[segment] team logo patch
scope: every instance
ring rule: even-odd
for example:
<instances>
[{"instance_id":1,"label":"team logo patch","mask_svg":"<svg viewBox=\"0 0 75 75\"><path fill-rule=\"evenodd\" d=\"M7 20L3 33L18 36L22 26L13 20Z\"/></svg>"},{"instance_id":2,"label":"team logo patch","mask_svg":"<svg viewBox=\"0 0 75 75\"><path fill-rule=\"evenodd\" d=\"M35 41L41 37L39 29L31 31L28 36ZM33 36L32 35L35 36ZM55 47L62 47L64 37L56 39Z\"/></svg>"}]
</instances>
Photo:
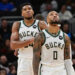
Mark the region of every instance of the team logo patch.
<instances>
[{"instance_id":1,"label":"team logo patch","mask_svg":"<svg viewBox=\"0 0 75 75\"><path fill-rule=\"evenodd\" d=\"M33 28L36 28L38 26L34 25L33 24Z\"/></svg>"},{"instance_id":2,"label":"team logo patch","mask_svg":"<svg viewBox=\"0 0 75 75\"><path fill-rule=\"evenodd\" d=\"M62 40L64 38L61 36L59 36L59 39Z\"/></svg>"}]
</instances>

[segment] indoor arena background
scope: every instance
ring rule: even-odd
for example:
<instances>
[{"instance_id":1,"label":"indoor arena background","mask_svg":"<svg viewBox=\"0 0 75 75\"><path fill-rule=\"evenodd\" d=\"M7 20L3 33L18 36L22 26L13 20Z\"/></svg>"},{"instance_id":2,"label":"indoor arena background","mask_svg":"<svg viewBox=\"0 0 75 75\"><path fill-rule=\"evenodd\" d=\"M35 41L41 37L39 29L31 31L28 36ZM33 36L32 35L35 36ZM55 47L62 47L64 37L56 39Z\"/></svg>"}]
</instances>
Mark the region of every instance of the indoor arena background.
<instances>
[{"instance_id":1,"label":"indoor arena background","mask_svg":"<svg viewBox=\"0 0 75 75\"><path fill-rule=\"evenodd\" d=\"M10 49L10 40L12 25L14 21L18 21L22 19L21 15L20 6L22 3L29 2L32 4L34 11L35 12L34 17L41 20L45 20L46 22L46 17L49 11L54 10L56 10L59 14L61 22L61 29L66 33L67 33L71 40L72 46L72 56L73 66L75 70L75 0L0 0L0 72L4 72L3 73L2 75L16 75L17 69L17 58L14 54L14 51ZM5 6L7 3L8 7ZM4 5L2 8L2 4L4 4ZM63 15L62 13L63 11Z\"/></svg>"}]
</instances>

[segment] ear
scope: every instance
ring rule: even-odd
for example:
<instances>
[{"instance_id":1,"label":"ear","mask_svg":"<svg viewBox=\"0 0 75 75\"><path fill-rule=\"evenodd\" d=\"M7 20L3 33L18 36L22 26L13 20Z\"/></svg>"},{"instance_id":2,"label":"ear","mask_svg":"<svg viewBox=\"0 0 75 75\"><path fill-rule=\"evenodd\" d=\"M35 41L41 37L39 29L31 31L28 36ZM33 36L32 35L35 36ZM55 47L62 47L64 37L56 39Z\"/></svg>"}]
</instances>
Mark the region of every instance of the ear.
<instances>
[{"instance_id":1,"label":"ear","mask_svg":"<svg viewBox=\"0 0 75 75\"><path fill-rule=\"evenodd\" d=\"M21 11L21 16L23 16L22 12Z\"/></svg>"},{"instance_id":2,"label":"ear","mask_svg":"<svg viewBox=\"0 0 75 75\"><path fill-rule=\"evenodd\" d=\"M49 23L48 16L47 17L47 23Z\"/></svg>"},{"instance_id":3,"label":"ear","mask_svg":"<svg viewBox=\"0 0 75 75\"><path fill-rule=\"evenodd\" d=\"M34 12L33 10L33 14L34 16Z\"/></svg>"}]
</instances>

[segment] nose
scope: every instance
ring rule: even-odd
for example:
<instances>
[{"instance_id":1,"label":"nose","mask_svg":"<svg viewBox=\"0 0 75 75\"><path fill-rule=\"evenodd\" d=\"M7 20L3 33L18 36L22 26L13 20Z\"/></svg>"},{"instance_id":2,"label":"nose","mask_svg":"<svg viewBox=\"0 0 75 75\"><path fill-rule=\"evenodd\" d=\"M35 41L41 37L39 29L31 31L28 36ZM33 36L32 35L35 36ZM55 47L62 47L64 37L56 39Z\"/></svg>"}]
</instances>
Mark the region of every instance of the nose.
<instances>
[{"instance_id":1,"label":"nose","mask_svg":"<svg viewBox=\"0 0 75 75\"><path fill-rule=\"evenodd\" d=\"M54 19L55 18L58 16L54 15Z\"/></svg>"},{"instance_id":2,"label":"nose","mask_svg":"<svg viewBox=\"0 0 75 75\"><path fill-rule=\"evenodd\" d=\"M31 12L29 11L31 10L27 10L27 13Z\"/></svg>"},{"instance_id":3,"label":"nose","mask_svg":"<svg viewBox=\"0 0 75 75\"><path fill-rule=\"evenodd\" d=\"M55 17L58 15L54 14L54 18Z\"/></svg>"}]
</instances>

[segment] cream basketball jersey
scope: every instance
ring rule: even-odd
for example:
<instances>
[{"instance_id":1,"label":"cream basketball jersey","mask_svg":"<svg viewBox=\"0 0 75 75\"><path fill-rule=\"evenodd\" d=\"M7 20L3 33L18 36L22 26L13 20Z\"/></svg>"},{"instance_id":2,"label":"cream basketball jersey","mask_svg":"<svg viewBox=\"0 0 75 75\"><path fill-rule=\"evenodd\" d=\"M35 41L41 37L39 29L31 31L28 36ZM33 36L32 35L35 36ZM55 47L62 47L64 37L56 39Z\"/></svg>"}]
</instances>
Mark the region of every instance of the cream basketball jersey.
<instances>
[{"instance_id":1,"label":"cream basketball jersey","mask_svg":"<svg viewBox=\"0 0 75 75\"><path fill-rule=\"evenodd\" d=\"M35 20L33 24L30 26L26 26L26 25L23 20L20 21L21 25L20 23L19 34L19 40L22 41L29 39L32 37L35 37L39 32L39 27L38 26L39 20ZM18 57L32 58L33 56L33 49L32 45L28 45L30 46L24 47L19 49L19 53Z\"/></svg>"},{"instance_id":2,"label":"cream basketball jersey","mask_svg":"<svg viewBox=\"0 0 75 75\"><path fill-rule=\"evenodd\" d=\"M56 36L51 34L46 30L43 30L43 32L45 36L45 41L42 47L41 58L41 63L46 65L55 66L62 64L64 64L64 45L65 47L64 40L64 33L60 30Z\"/></svg>"}]
</instances>

